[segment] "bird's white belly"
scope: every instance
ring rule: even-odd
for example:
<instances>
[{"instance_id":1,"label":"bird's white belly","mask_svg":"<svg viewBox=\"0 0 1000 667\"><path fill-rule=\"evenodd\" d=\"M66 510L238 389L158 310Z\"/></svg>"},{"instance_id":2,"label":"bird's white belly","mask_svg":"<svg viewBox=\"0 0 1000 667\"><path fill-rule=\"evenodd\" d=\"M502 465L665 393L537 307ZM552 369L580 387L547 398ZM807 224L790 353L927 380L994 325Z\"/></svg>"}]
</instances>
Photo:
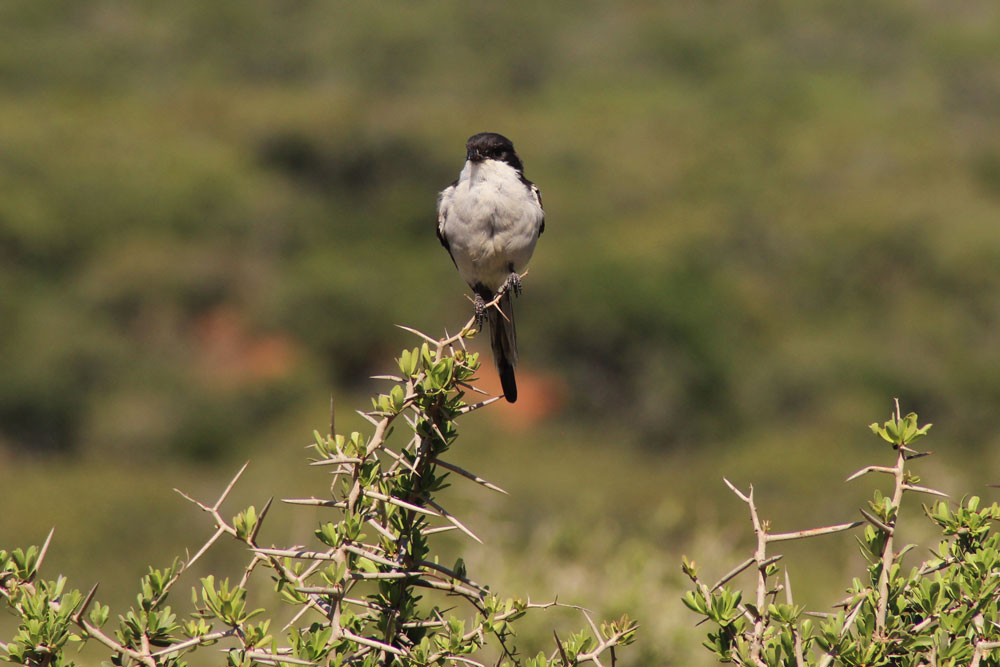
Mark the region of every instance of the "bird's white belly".
<instances>
[{"instance_id":1,"label":"bird's white belly","mask_svg":"<svg viewBox=\"0 0 1000 667\"><path fill-rule=\"evenodd\" d=\"M481 283L495 292L513 271L523 272L533 252L543 214L538 206L515 188L494 188L484 193L485 184L471 186L467 181L459 184L454 193L444 232L450 244L451 250L461 276L471 286Z\"/></svg>"}]
</instances>

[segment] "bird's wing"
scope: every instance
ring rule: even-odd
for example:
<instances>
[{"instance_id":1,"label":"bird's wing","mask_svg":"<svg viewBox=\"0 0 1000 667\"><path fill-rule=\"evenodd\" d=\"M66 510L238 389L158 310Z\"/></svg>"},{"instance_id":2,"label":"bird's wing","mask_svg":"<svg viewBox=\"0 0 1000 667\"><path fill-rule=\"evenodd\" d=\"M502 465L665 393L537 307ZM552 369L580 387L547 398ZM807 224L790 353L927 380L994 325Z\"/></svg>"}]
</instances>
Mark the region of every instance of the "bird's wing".
<instances>
[{"instance_id":1,"label":"bird's wing","mask_svg":"<svg viewBox=\"0 0 1000 667\"><path fill-rule=\"evenodd\" d=\"M543 212L543 217L541 221L538 234L541 235L544 231L545 227L544 208L542 203L542 199L540 189L533 183L530 184L530 189L532 193L535 197L540 208Z\"/></svg>"},{"instance_id":2,"label":"bird's wing","mask_svg":"<svg viewBox=\"0 0 1000 667\"><path fill-rule=\"evenodd\" d=\"M450 211L453 192L458 181L456 180L439 194L438 199L438 217L436 229L437 236L442 245L448 252L454 263L455 261L450 249L450 245L444 232L444 226Z\"/></svg>"}]
</instances>

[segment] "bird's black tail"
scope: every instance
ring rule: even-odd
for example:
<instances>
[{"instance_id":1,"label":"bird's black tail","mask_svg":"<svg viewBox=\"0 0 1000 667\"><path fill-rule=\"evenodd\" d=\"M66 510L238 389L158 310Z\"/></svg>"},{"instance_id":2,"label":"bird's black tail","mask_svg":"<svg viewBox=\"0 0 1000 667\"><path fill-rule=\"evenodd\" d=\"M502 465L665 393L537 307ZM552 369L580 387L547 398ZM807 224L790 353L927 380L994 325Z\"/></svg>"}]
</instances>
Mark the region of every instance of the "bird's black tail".
<instances>
[{"instance_id":1,"label":"bird's black tail","mask_svg":"<svg viewBox=\"0 0 1000 667\"><path fill-rule=\"evenodd\" d=\"M510 291L506 291L498 303L499 308L489 308L487 313L491 334L491 346L506 400L512 404L517 400L517 389L515 379L514 369L517 363L517 349L512 296Z\"/></svg>"}]
</instances>

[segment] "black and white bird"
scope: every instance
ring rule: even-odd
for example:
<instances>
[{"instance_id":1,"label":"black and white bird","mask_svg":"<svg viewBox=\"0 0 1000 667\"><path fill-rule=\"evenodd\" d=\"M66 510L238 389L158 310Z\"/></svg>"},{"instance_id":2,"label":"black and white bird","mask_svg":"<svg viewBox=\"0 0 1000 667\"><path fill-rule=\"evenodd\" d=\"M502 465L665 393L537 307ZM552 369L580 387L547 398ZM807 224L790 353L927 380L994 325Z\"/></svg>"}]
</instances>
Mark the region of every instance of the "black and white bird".
<instances>
[{"instance_id":1,"label":"black and white bird","mask_svg":"<svg viewBox=\"0 0 1000 667\"><path fill-rule=\"evenodd\" d=\"M523 165L510 140L499 134L486 132L474 135L466 143L466 162L457 180L442 191L438 198L438 237L451 256L461 276L475 293L476 314L481 323L484 315L489 324L491 345L505 397L511 403L516 402L517 392L514 371L518 359L512 295L521 293L520 276L531 257L537 241L544 229L544 213L539 189L523 175ZM503 288L504 292L496 308L490 307L484 314L485 306Z\"/></svg>"}]
</instances>

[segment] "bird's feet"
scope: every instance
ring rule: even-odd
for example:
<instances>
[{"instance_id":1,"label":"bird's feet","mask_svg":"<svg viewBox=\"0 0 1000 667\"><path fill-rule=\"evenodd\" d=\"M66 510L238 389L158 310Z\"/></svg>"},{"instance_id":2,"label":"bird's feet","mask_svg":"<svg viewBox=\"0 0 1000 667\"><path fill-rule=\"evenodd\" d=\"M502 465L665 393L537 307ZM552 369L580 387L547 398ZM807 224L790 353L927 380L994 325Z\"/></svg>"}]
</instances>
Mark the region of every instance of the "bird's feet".
<instances>
[{"instance_id":1,"label":"bird's feet","mask_svg":"<svg viewBox=\"0 0 1000 667\"><path fill-rule=\"evenodd\" d=\"M476 329L481 331L485 320L486 312L486 303L482 296L477 293L474 298L475 324Z\"/></svg>"},{"instance_id":2,"label":"bird's feet","mask_svg":"<svg viewBox=\"0 0 1000 667\"><path fill-rule=\"evenodd\" d=\"M520 275L516 271L511 272L501 287L505 291L512 291L515 296L520 296L522 289L522 283Z\"/></svg>"}]
</instances>

